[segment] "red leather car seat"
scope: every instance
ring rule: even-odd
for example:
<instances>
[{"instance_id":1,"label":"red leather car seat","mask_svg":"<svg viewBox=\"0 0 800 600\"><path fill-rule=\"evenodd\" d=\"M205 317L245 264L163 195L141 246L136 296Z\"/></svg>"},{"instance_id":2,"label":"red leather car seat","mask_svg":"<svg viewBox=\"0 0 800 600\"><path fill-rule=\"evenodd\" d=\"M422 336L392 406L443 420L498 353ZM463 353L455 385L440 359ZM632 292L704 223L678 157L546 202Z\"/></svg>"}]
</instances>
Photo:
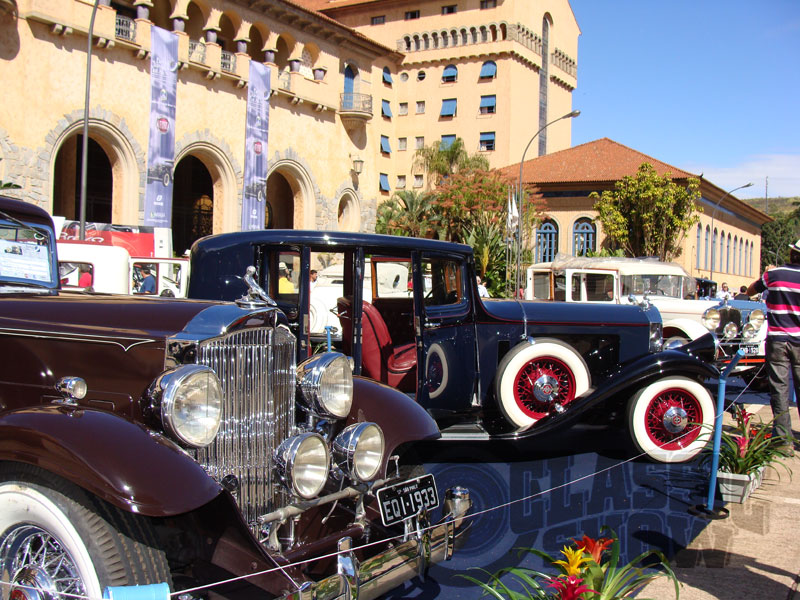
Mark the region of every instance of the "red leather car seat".
<instances>
[{"instance_id":1,"label":"red leather car seat","mask_svg":"<svg viewBox=\"0 0 800 600\"><path fill-rule=\"evenodd\" d=\"M395 346L387 327L379 311L370 303L362 301L362 373L367 376L404 392L414 392L416 388L416 349L414 343ZM337 304L343 337L343 350L350 355L352 349L352 315L350 298L339 298Z\"/></svg>"}]
</instances>

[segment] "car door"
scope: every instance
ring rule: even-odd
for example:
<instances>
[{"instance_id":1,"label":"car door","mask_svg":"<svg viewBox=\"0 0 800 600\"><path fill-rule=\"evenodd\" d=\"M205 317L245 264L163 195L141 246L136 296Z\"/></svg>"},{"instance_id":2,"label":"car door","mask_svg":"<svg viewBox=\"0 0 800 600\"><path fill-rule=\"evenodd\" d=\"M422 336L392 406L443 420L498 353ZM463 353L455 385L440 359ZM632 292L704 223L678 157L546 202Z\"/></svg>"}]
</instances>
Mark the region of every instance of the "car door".
<instances>
[{"instance_id":1,"label":"car door","mask_svg":"<svg viewBox=\"0 0 800 600\"><path fill-rule=\"evenodd\" d=\"M446 255L422 252L414 254L413 283L415 314L415 328L419 353L417 400L436 418L464 414L477 406L477 350L473 292L476 286L468 278L469 269L464 256Z\"/></svg>"}]
</instances>

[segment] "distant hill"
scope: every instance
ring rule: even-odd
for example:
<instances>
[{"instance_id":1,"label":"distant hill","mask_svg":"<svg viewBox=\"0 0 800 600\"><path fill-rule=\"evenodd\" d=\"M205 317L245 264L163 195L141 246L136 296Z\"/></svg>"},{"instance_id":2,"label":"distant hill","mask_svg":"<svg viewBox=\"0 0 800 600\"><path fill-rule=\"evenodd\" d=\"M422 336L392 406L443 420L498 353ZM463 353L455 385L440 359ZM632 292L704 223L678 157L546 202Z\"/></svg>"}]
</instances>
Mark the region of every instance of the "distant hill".
<instances>
[{"instance_id":1,"label":"distant hill","mask_svg":"<svg viewBox=\"0 0 800 600\"><path fill-rule=\"evenodd\" d=\"M774 216L780 214L789 213L800 207L800 197L771 197L767 199L761 198L742 199L742 201L751 206ZM794 203L799 203L796 207Z\"/></svg>"}]
</instances>

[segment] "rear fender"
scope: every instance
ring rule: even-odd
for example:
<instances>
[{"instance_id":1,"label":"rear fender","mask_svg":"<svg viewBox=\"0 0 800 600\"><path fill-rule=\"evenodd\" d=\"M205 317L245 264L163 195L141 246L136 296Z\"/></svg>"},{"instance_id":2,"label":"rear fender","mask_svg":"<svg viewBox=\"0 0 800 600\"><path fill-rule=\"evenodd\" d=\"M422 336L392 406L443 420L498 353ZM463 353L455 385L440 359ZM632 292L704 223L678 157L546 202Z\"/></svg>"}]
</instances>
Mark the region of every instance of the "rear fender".
<instances>
[{"instance_id":1,"label":"rear fender","mask_svg":"<svg viewBox=\"0 0 800 600\"><path fill-rule=\"evenodd\" d=\"M719 378L719 371L714 366L684 351L678 350L666 350L656 353L646 355L631 363L619 366L603 383L583 397L572 402L569 409L561 414L552 414L538 421L531 427L526 430L508 434L499 437L515 438L529 437L557 427L562 427L567 423L575 420L591 409L605 402L611 408L620 406L638 390L659 379L670 376L677 376L693 378L702 381L709 378Z\"/></svg>"},{"instance_id":2,"label":"rear fender","mask_svg":"<svg viewBox=\"0 0 800 600\"><path fill-rule=\"evenodd\" d=\"M189 455L167 438L108 412L78 407L49 405L12 411L0 415L0 460L31 464L70 481L123 510L154 517L172 516L190 511L207 503L220 494L221 488Z\"/></svg>"},{"instance_id":3,"label":"rear fender","mask_svg":"<svg viewBox=\"0 0 800 600\"><path fill-rule=\"evenodd\" d=\"M438 439L441 435L433 418L414 400L405 394L381 383L358 376L354 376L353 405L346 425L363 421L376 422L381 428L385 437L386 456L390 455L401 445L410 442Z\"/></svg>"}]
</instances>

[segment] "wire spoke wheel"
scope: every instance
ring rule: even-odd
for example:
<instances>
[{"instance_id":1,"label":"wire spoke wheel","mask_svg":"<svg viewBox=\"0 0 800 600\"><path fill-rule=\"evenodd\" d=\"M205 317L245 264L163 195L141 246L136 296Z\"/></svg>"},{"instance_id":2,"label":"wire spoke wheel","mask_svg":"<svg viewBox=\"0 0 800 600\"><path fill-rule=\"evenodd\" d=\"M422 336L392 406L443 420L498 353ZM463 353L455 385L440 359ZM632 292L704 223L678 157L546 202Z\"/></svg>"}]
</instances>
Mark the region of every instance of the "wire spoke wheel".
<instances>
[{"instance_id":1,"label":"wire spoke wheel","mask_svg":"<svg viewBox=\"0 0 800 600\"><path fill-rule=\"evenodd\" d=\"M539 419L547 415L557 405L565 406L575 399L575 379L571 371L563 361L553 357L544 357L528 362L518 373L514 382L514 394L516 402L523 413L535 419Z\"/></svg>"},{"instance_id":2,"label":"wire spoke wheel","mask_svg":"<svg viewBox=\"0 0 800 600\"><path fill-rule=\"evenodd\" d=\"M9 600L40 600L57 598L58 594L87 595L79 570L74 559L56 538L44 529L28 525L20 525L3 534L0 546L0 564L4 573L8 576L12 585L8 594Z\"/></svg>"},{"instance_id":3,"label":"wire spoke wheel","mask_svg":"<svg viewBox=\"0 0 800 600\"><path fill-rule=\"evenodd\" d=\"M663 392L652 399L647 410L646 422L647 432L651 440L666 450L675 450L687 447L698 438L700 431L698 423L702 422L702 410L696 397L682 389L673 388Z\"/></svg>"}]
</instances>

